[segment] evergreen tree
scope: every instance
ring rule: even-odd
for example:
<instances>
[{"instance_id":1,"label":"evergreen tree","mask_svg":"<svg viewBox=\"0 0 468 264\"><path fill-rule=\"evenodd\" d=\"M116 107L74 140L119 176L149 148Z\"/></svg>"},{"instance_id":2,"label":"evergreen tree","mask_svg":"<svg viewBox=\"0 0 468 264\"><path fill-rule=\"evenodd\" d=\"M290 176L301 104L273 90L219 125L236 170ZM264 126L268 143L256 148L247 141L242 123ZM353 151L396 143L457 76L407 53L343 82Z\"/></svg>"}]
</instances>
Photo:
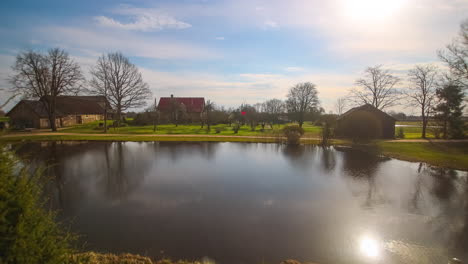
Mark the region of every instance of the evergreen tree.
<instances>
[{"instance_id":1,"label":"evergreen tree","mask_svg":"<svg viewBox=\"0 0 468 264\"><path fill-rule=\"evenodd\" d=\"M436 113L435 118L437 120L443 125L443 134L444 138L464 138L464 124L462 119L461 119L464 106L462 106L463 99L464 95L461 86L450 83L445 85L441 88L437 89L436 94L438 98L439 102L434 109Z\"/></svg>"},{"instance_id":2,"label":"evergreen tree","mask_svg":"<svg viewBox=\"0 0 468 264\"><path fill-rule=\"evenodd\" d=\"M0 146L0 259L0 263L7 263L26 264L35 263L58 264L67 263L69 257L72 252L70 246L71 236L65 232L62 231L55 221L54 213L46 210L42 201L42 187L39 173L31 174L29 170L16 161L11 153L6 151L3 146Z\"/></svg>"}]
</instances>

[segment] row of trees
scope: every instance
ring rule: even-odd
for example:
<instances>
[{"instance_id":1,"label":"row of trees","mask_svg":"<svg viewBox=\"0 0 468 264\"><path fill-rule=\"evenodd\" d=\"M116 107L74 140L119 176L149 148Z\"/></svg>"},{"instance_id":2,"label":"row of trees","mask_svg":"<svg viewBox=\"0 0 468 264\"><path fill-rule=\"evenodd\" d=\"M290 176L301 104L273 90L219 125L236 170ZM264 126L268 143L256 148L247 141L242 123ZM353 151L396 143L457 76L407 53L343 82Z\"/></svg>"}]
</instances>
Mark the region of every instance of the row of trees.
<instances>
[{"instance_id":1,"label":"row of trees","mask_svg":"<svg viewBox=\"0 0 468 264\"><path fill-rule=\"evenodd\" d=\"M55 48L44 54L33 51L26 51L17 55L16 61L12 68L15 74L10 78L12 97L21 96L28 98L40 98L48 115L49 122L52 130L56 132L56 97L63 95L76 95L82 92L104 96L116 111L118 121L120 121L123 111L132 108L144 106L151 93L148 84L144 82L138 68L119 52L102 55L91 70L91 80L86 80L80 67L63 49ZM84 88L86 86L91 88Z\"/></svg>"}]
</instances>

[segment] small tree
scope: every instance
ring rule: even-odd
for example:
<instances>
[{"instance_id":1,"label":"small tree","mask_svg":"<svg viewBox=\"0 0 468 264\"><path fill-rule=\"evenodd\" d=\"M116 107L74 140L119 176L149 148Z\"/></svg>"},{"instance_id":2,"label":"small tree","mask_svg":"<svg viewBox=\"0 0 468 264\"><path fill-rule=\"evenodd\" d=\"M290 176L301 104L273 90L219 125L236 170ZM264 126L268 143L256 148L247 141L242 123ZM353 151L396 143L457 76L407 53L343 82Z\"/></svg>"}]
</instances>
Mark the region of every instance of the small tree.
<instances>
[{"instance_id":1,"label":"small tree","mask_svg":"<svg viewBox=\"0 0 468 264\"><path fill-rule=\"evenodd\" d=\"M265 113L265 117L267 121L268 123L269 121L271 128L273 124L275 124L279 123L279 119L281 115L285 112L285 105L283 101L279 99L273 99L266 101L263 105L263 109Z\"/></svg>"},{"instance_id":2,"label":"small tree","mask_svg":"<svg viewBox=\"0 0 468 264\"><path fill-rule=\"evenodd\" d=\"M215 103L210 100L207 100L207 101L202 112L202 126L203 128L203 124L206 123L208 132L211 128L211 112L214 111L215 107Z\"/></svg>"},{"instance_id":3,"label":"small tree","mask_svg":"<svg viewBox=\"0 0 468 264\"><path fill-rule=\"evenodd\" d=\"M464 106L462 106L463 99L464 95L461 86L453 83L448 83L441 88L436 91L438 102L434 109L436 113L434 118L442 124L443 128L443 138L464 138L464 124L462 119L461 119Z\"/></svg>"},{"instance_id":4,"label":"small tree","mask_svg":"<svg viewBox=\"0 0 468 264\"><path fill-rule=\"evenodd\" d=\"M431 65L419 65L412 69L408 72L410 87L405 93L411 106L416 105L419 107L422 119L422 132L421 137L426 139L426 131L427 125L433 109L433 101L435 97L436 85L436 80L438 76L437 68Z\"/></svg>"},{"instance_id":5,"label":"small tree","mask_svg":"<svg viewBox=\"0 0 468 264\"><path fill-rule=\"evenodd\" d=\"M297 122L301 128L304 122L306 113L318 108L319 102L317 95L318 94L316 88L315 84L309 82L297 84L290 89L287 98L286 105L288 112L293 120Z\"/></svg>"}]
</instances>

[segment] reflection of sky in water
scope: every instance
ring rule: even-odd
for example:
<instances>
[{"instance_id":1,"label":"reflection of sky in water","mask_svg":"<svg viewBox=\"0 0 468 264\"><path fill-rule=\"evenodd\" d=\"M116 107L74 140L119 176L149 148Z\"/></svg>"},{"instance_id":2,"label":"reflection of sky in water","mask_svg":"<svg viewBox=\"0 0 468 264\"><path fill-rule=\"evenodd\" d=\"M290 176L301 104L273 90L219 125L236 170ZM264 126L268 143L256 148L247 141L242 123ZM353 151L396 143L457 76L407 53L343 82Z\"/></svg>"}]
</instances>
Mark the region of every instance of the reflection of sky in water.
<instances>
[{"instance_id":1,"label":"reflection of sky in water","mask_svg":"<svg viewBox=\"0 0 468 264\"><path fill-rule=\"evenodd\" d=\"M51 187L54 197L53 202L72 223L73 228L83 234L88 248L104 251L127 251L159 257L162 251L171 258L199 259L206 256L223 263L254 263L262 261L273 263L289 258L326 263L391 263L440 263L445 255L455 256L467 246L468 227L464 227L468 219L466 201L468 188L465 172L433 169L419 164L381 158L348 149L323 149L310 146L291 148L273 144L216 143L93 143L68 145L64 144L48 145L27 144L19 149L19 153L38 153L31 156L59 164L52 172L58 179Z\"/></svg>"}]
</instances>

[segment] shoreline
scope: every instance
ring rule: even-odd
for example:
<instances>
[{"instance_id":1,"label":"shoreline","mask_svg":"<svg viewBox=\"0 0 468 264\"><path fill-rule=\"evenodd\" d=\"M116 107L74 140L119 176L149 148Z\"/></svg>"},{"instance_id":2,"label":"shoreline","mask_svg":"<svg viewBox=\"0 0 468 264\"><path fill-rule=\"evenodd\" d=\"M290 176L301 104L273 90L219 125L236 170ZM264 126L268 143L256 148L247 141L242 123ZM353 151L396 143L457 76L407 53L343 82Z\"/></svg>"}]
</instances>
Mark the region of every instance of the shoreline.
<instances>
[{"instance_id":1,"label":"shoreline","mask_svg":"<svg viewBox=\"0 0 468 264\"><path fill-rule=\"evenodd\" d=\"M358 146L364 148L377 148L382 155L393 158L413 162L424 162L434 166L459 170L468 171L468 140L445 140L411 139L387 140L377 140L361 144L354 144L350 140L330 139L330 146L340 145L351 146ZM52 132L30 133L27 132L23 133L5 134L0 136L0 143L5 142L26 142L49 141L122 141L145 142L226 142L267 143L284 143L286 138L278 136L249 136L205 135L175 134L166 135L136 134L93 134ZM314 145L319 145L321 139L314 137L301 138L301 144Z\"/></svg>"}]
</instances>

